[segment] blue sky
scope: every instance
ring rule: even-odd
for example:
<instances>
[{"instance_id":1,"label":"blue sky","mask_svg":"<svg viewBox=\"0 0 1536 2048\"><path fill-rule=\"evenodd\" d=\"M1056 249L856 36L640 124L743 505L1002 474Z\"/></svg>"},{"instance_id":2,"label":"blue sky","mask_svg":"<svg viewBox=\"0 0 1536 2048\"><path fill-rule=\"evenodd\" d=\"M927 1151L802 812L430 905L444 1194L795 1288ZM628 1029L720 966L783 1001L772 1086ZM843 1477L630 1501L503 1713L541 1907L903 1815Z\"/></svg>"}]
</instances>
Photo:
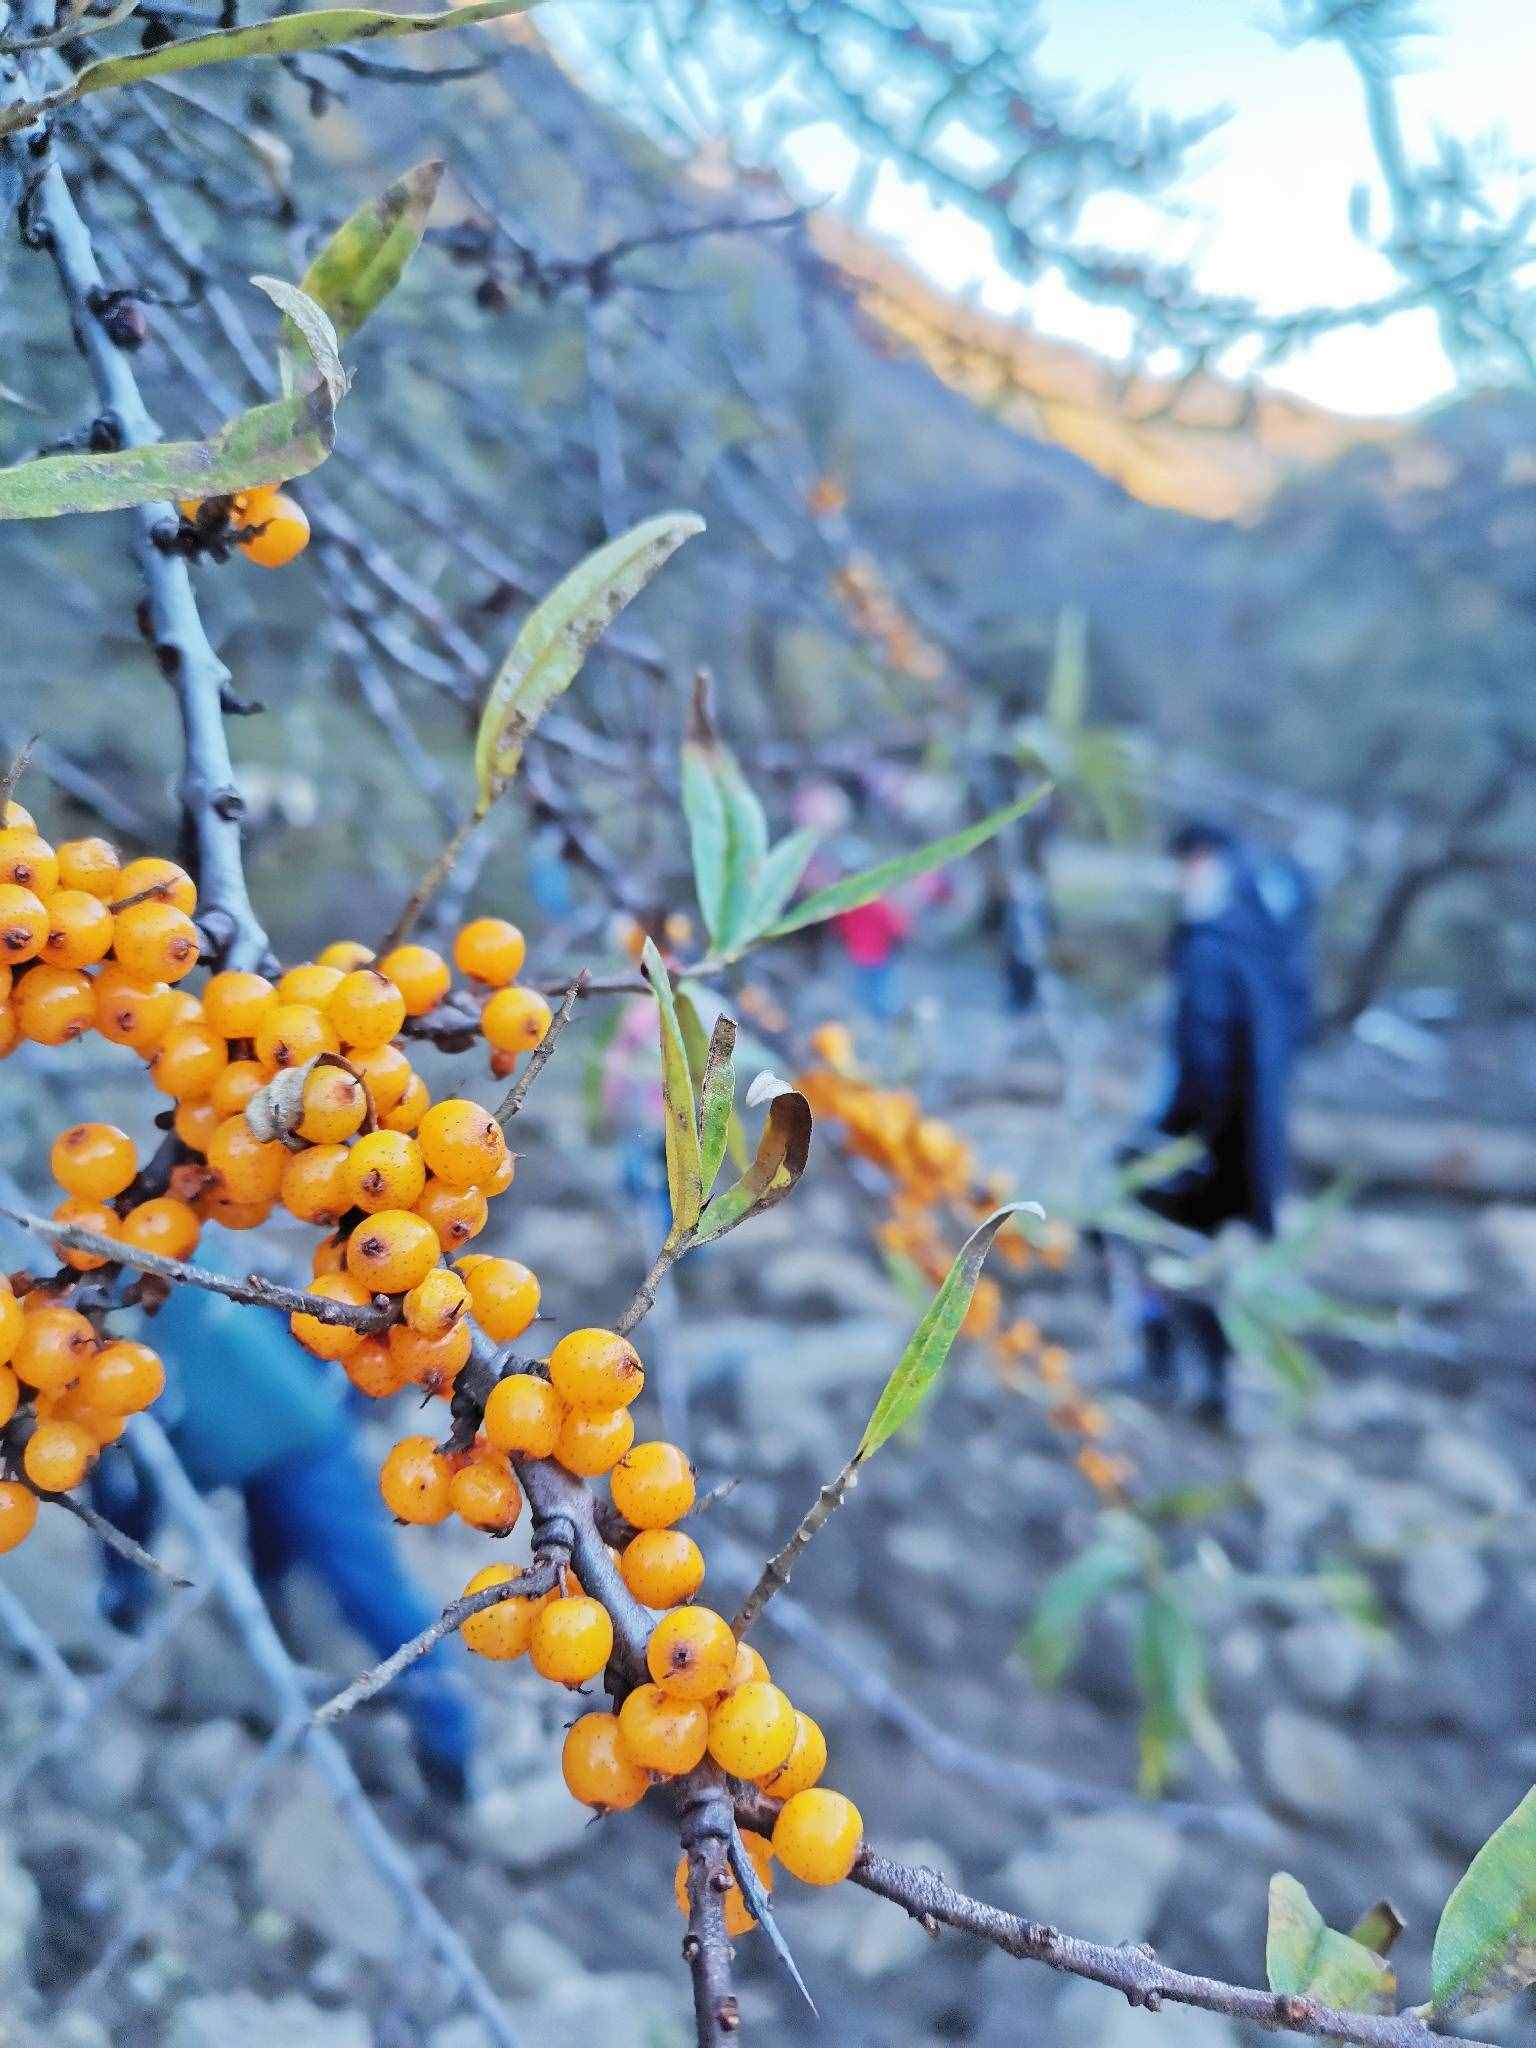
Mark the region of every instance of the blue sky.
<instances>
[{"instance_id":1,"label":"blue sky","mask_svg":"<svg viewBox=\"0 0 1536 2048\"><path fill-rule=\"evenodd\" d=\"M1393 282L1388 264L1354 236L1348 219L1351 188L1375 183L1357 81L1341 52L1325 43L1288 48L1272 33L1280 9L1250 0L1042 0L1042 69L1094 89L1125 83L1146 107L1191 114L1225 106L1232 117L1196 153L1179 195L1192 211L1188 222L1172 227L1129 200L1096 201L1084 225L1096 238L1196 256L1199 276L1211 288L1249 295L1273 310L1365 298ZM1410 45L1413 69L1400 88L1409 144L1439 128L1468 140L1494 130L1527 147L1535 136L1536 8L1524 0L1426 0L1423 18L1432 31ZM922 192L887 174L875 189L869 223L951 291L1115 355L1125 344L1123 316L1076 301L1054 280L1027 289L998 265L984 231L953 210L936 209ZM1348 412L1408 411L1444 395L1454 382L1429 314L1414 312L1378 328L1338 332L1269 374L1272 382ZM851 145L828 124L800 136L791 168L809 192L836 194L854 168ZM558 5L540 14L558 41Z\"/></svg>"}]
</instances>

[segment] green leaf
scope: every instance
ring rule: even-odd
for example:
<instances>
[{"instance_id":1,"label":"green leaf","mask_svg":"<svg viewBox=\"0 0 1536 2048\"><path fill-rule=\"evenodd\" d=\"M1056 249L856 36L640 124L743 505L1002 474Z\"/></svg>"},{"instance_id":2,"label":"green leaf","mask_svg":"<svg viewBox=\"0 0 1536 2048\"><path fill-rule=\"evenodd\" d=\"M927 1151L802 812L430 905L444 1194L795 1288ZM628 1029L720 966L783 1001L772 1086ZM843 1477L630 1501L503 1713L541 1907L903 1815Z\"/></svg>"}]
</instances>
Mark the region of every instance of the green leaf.
<instances>
[{"instance_id":1,"label":"green leaf","mask_svg":"<svg viewBox=\"0 0 1536 2048\"><path fill-rule=\"evenodd\" d=\"M303 292L328 315L340 342L356 333L396 285L420 242L443 175L444 162L433 158L412 167L348 217L311 262L302 281ZM290 391L306 366L306 349L294 324L286 321L279 345L283 390Z\"/></svg>"},{"instance_id":2,"label":"green leaf","mask_svg":"<svg viewBox=\"0 0 1536 2048\"><path fill-rule=\"evenodd\" d=\"M1012 1203L996 1211L967 1239L935 1294L878 1398L855 1453L856 1462L868 1458L908 1421L932 1392L969 1309L985 1259L1000 1229L1014 1215L1037 1204Z\"/></svg>"},{"instance_id":3,"label":"green leaf","mask_svg":"<svg viewBox=\"0 0 1536 2048\"><path fill-rule=\"evenodd\" d=\"M591 553L569 573L527 618L492 684L479 724L475 754L478 794L477 815L483 815L518 768L528 738L548 706L575 680L592 645L620 611L639 593L683 542L704 530L704 521L693 512L673 511L647 519ZM447 18L464 18L474 7L460 7Z\"/></svg>"},{"instance_id":4,"label":"green leaf","mask_svg":"<svg viewBox=\"0 0 1536 2048\"><path fill-rule=\"evenodd\" d=\"M1395 1973L1370 1946L1328 1927L1301 1884L1293 1876L1277 1872L1269 1885L1266 1954L1267 1981L1273 1991L1309 1997L1340 2010L1388 2014L1395 2010L1397 1985Z\"/></svg>"},{"instance_id":5,"label":"green leaf","mask_svg":"<svg viewBox=\"0 0 1536 2048\"><path fill-rule=\"evenodd\" d=\"M251 280L284 314L283 332L293 335L298 358L294 376L300 390L311 388L317 377L328 390L333 406L338 405L348 389L350 380L340 361L338 336L328 313L303 288L274 277L255 274Z\"/></svg>"},{"instance_id":6,"label":"green leaf","mask_svg":"<svg viewBox=\"0 0 1536 2048\"><path fill-rule=\"evenodd\" d=\"M696 1242L712 1241L783 1200L798 1183L807 1162L813 1127L812 1113L804 1095L770 1076L760 1076L746 1095L747 1107L755 1107L771 1091L767 1116L754 1156L737 1181L709 1202L699 1219Z\"/></svg>"},{"instance_id":7,"label":"green leaf","mask_svg":"<svg viewBox=\"0 0 1536 2048\"><path fill-rule=\"evenodd\" d=\"M679 984L674 996L696 1093L701 1097L711 1038L704 1032L699 1008L700 994L699 984ZM726 1150L740 1172L744 1171L752 1156L739 1113L732 1107L726 1126ZM703 1120L701 1108L701 1134Z\"/></svg>"},{"instance_id":8,"label":"green leaf","mask_svg":"<svg viewBox=\"0 0 1536 2048\"><path fill-rule=\"evenodd\" d=\"M1027 796L995 812L968 828L856 875L815 893L782 919L755 936L767 939L780 938L872 901L899 885L971 852L1033 808L1049 792L1050 784L1042 784Z\"/></svg>"},{"instance_id":9,"label":"green leaf","mask_svg":"<svg viewBox=\"0 0 1536 2048\"><path fill-rule=\"evenodd\" d=\"M1088 1613L1113 1589L1136 1578L1142 1561L1123 1544L1105 1539L1091 1544L1046 1582L1019 1645L1038 1685L1050 1688L1060 1681L1080 1653Z\"/></svg>"},{"instance_id":10,"label":"green leaf","mask_svg":"<svg viewBox=\"0 0 1536 2048\"><path fill-rule=\"evenodd\" d=\"M1445 1906L1435 1937L1432 1960L1432 2015L1435 2022L1465 2017L1505 2000L1536 1981L1536 1792L1533 1788L1478 1852Z\"/></svg>"},{"instance_id":11,"label":"green leaf","mask_svg":"<svg viewBox=\"0 0 1536 2048\"><path fill-rule=\"evenodd\" d=\"M741 932L749 899L755 890L768 845L766 816L730 749L722 742L713 719L708 676L702 670L697 677L681 757L681 789L700 909L716 951L729 952Z\"/></svg>"},{"instance_id":12,"label":"green leaf","mask_svg":"<svg viewBox=\"0 0 1536 2048\"><path fill-rule=\"evenodd\" d=\"M1160 1790L1172 1759L1184 1743L1192 1740L1217 1770L1231 1776L1237 1763L1210 1705L1204 1641L1198 1626L1181 1599L1166 1586L1150 1589L1144 1606L1136 1656L1137 1677L1145 1701L1141 1725L1142 1789L1151 1793Z\"/></svg>"},{"instance_id":13,"label":"green leaf","mask_svg":"<svg viewBox=\"0 0 1536 2048\"><path fill-rule=\"evenodd\" d=\"M428 14L393 14L367 8L331 8L277 15L249 25L188 37L148 50L101 59L82 68L68 83L32 101L0 110L0 135L17 131L92 93L136 84L142 80L255 57L276 58L355 43L431 34L526 11L536 0L467 0L467 4Z\"/></svg>"},{"instance_id":14,"label":"green leaf","mask_svg":"<svg viewBox=\"0 0 1536 2048\"><path fill-rule=\"evenodd\" d=\"M1053 654L1052 670L1046 699L1046 717L1056 732L1064 738L1076 735L1083 726L1086 710L1088 682L1087 647L1087 616L1081 608L1069 605L1059 612Z\"/></svg>"},{"instance_id":15,"label":"green leaf","mask_svg":"<svg viewBox=\"0 0 1536 2048\"><path fill-rule=\"evenodd\" d=\"M821 837L817 828L805 827L792 832L773 846L763 860L735 943L739 950L763 933L783 912L800 881Z\"/></svg>"},{"instance_id":16,"label":"green leaf","mask_svg":"<svg viewBox=\"0 0 1536 2048\"><path fill-rule=\"evenodd\" d=\"M0 519L47 518L71 513L102 512L187 498L216 497L308 473L325 461L335 442L335 410L346 387L327 319L295 287L271 279L253 279L272 299L300 314L313 338L312 360L318 376L313 387L237 415L207 440L157 443L105 453L71 452L0 469Z\"/></svg>"},{"instance_id":17,"label":"green leaf","mask_svg":"<svg viewBox=\"0 0 1536 2048\"><path fill-rule=\"evenodd\" d=\"M735 1073L732 1058L737 1034L734 1020L723 1014L716 1019L701 1079L698 1084L702 1184L706 1198L712 1189L725 1156L734 1109Z\"/></svg>"},{"instance_id":18,"label":"green leaf","mask_svg":"<svg viewBox=\"0 0 1536 2048\"><path fill-rule=\"evenodd\" d=\"M673 1222L669 1241L691 1231L698 1220L703 1201L702 1171L695 1100L686 1047L667 970L653 941L647 940L640 965L656 996L659 1012L667 1175Z\"/></svg>"}]
</instances>

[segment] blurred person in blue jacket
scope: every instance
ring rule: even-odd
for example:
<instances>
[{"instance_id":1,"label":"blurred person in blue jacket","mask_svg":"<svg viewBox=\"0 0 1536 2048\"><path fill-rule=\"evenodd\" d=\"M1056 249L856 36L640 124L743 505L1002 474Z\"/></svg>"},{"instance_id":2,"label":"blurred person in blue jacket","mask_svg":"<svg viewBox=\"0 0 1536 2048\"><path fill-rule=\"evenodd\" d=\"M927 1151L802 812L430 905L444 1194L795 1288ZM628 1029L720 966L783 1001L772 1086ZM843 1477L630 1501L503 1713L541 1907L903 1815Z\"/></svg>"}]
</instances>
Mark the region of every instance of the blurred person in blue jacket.
<instances>
[{"instance_id":1,"label":"blurred person in blue jacket","mask_svg":"<svg viewBox=\"0 0 1536 2048\"><path fill-rule=\"evenodd\" d=\"M195 1486L203 1493L234 1486L244 1497L252 1568L268 1602L292 1570L307 1566L330 1590L343 1616L381 1659L429 1625L438 1611L404 1568L387 1510L356 1442L354 1412L343 1376L313 1358L290 1336L284 1316L192 1287L177 1287L146 1332L167 1365L168 1387L155 1411ZM469 1701L451 1669L452 1650L444 1643L404 1674L394 1691L413 1726L418 1762L430 1790L455 1801L465 1798L474 1731ZM140 1542L151 1539L159 1511L151 1485L121 1444L106 1450L92 1479L99 1511ZM129 1630L141 1621L151 1591L146 1575L134 1564L106 1550L102 1604L108 1619Z\"/></svg>"},{"instance_id":2,"label":"blurred person in blue jacket","mask_svg":"<svg viewBox=\"0 0 1536 2048\"><path fill-rule=\"evenodd\" d=\"M1193 821L1176 832L1169 846L1178 864L1179 914L1169 952L1173 999L1167 1073L1142 1151L1172 1137L1197 1138L1202 1156L1187 1168L1140 1192L1145 1205L1174 1224L1210 1236L1235 1221L1266 1237L1273 1235L1287 1172L1288 1098L1294 1067L1310 1026L1312 902L1304 873L1285 856L1251 854L1218 825ZM1151 1392L1176 1392L1180 1353L1190 1356L1198 1375L1197 1412L1219 1420L1227 1409L1229 1348L1218 1315L1209 1304L1187 1297L1172 1297L1148 1284L1142 1299L1143 1382Z\"/></svg>"}]
</instances>

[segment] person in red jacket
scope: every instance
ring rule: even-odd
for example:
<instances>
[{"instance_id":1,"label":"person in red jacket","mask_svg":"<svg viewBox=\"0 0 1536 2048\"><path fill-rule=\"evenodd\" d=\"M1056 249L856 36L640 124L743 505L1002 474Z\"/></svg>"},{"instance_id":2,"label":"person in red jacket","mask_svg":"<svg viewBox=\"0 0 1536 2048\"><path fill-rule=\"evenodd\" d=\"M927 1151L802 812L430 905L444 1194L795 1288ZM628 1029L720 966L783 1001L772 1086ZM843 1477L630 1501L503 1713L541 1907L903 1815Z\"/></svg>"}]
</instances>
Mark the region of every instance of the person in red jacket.
<instances>
[{"instance_id":1,"label":"person in red jacket","mask_svg":"<svg viewBox=\"0 0 1536 2048\"><path fill-rule=\"evenodd\" d=\"M836 932L852 967L855 1001L862 1014L885 1023L900 1015L905 1006L899 975L899 952L911 935L912 917L893 897L887 896L839 914L835 920Z\"/></svg>"}]
</instances>

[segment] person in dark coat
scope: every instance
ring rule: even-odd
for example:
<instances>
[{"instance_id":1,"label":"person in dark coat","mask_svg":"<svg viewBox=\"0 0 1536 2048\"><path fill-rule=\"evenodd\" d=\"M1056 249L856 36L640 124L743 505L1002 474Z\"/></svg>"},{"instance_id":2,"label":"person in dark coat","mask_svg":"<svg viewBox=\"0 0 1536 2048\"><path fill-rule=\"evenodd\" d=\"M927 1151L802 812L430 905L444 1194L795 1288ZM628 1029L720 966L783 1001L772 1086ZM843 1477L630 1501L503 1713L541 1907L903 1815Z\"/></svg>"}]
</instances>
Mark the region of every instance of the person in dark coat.
<instances>
[{"instance_id":1,"label":"person in dark coat","mask_svg":"<svg viewBox=\"0 0 1536 2048\"><path fill-rule=\"evenodd\" d=\"M1273 1235L1287 1171L1287 1113L1290 1079L1310 1021L1309 896L1299 869L1280 857L1253 857L1218 826L1192 822L1175 834L1170 847L1179 864L1180 917L1172 938L1170 961L1173 999L1168 1077L1150 1124L1157 1137L1199 1139L1203 1156L1186 1170L1141 1192L1146 1207L1184 1228L1212 1237L1227 1223L1241 1222L1262 1236ZM1148 1289L1143 1308L1144 1371L1153 1387L1173 1392L1180 1349L1191 1351L1200 1374L1200 1406L1213 1417L1225 1414L1229 1349L1217 1315L1210 1305Z\"/></svg>"},{"instance_id":2,"label":"person in dark coat","mask_svg":"<svg viewBox=\"0 0 1536 2048\"><path fill-rule=\"evenodd\" d=\"M243 1496L252 1569L270 1605L291 1571L307 1568L329 1588L343 1617L381 1659L426 1627L439 1611L406 1570L374 1473L358 1446L349 1391L339 1369L318 1363L291 1337L284 1316L188 1286L176 1289L144 1333L164 1358L169 1383L156 1412L192 1481L203 1494L231 1486ZM445 1643L403 1673L394 1691L411 1724L421 1773L436 1797L456 1802L467 1796L474 1728L467 1690L450 1667L458 1652ZM101 1512L141 1543L151 1541L160 1510L149 1480L122 1444L107 1448L92 1475L93 1500ZM140 1567L104 1549L102 1603L107 1619L128 1631L141 1624L151 1587ZM203 1263L246 1270L214 1249L211 1232Z\"/></svg>"}]
</instances>

